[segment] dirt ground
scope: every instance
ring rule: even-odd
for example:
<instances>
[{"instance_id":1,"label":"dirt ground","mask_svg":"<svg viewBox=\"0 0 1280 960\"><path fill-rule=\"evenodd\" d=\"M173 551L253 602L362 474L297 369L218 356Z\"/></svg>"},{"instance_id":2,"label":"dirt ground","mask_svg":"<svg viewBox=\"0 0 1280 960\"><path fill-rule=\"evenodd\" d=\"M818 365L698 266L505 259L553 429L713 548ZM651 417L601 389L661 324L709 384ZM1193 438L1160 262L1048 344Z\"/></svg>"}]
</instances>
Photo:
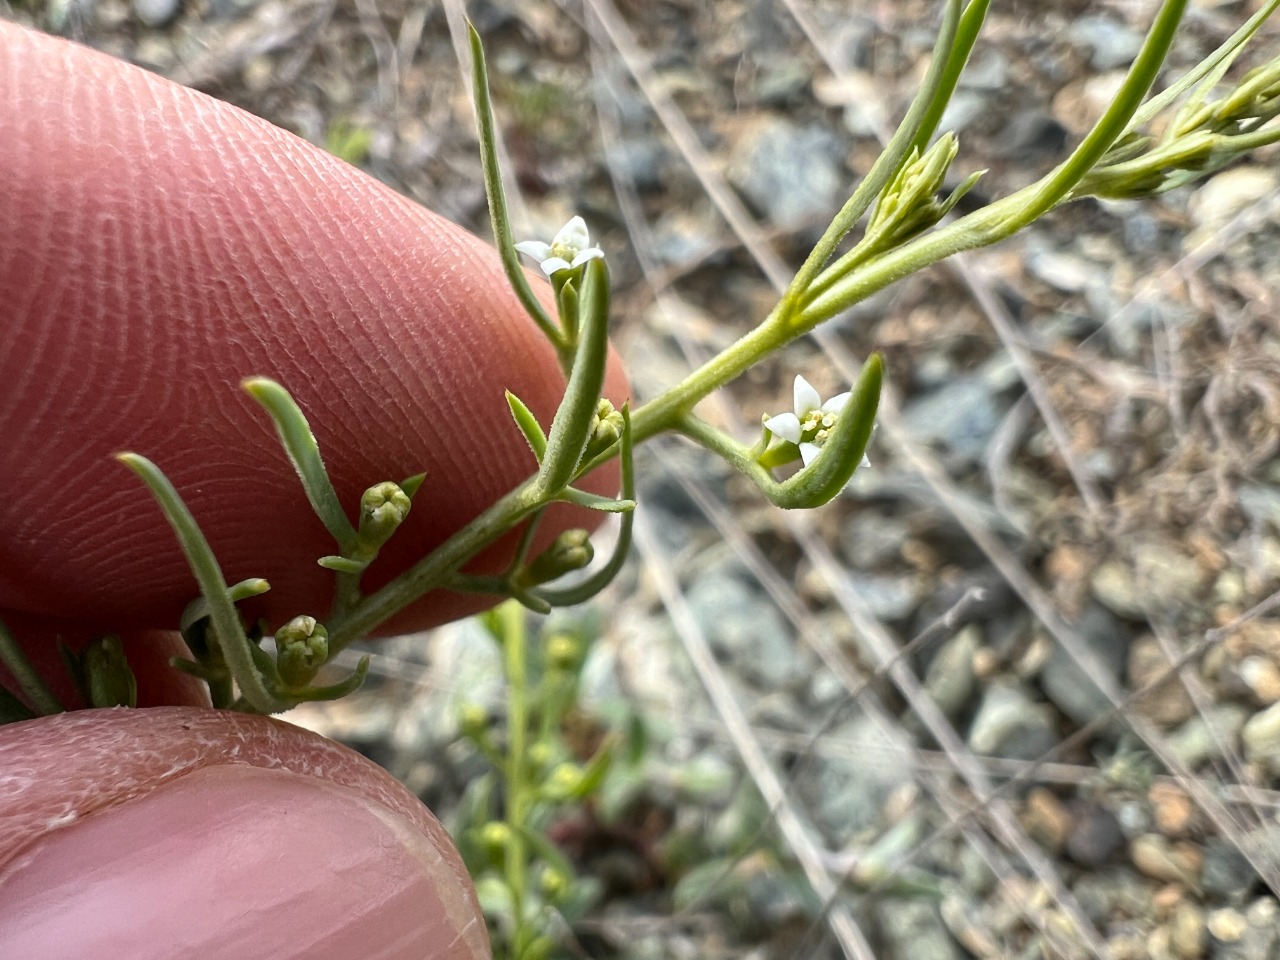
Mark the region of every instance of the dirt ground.
<instances>
[{"instance_id":1,"label":"dirt ground","mask_svg":"<svg viewBox=\"0 0 1280 960\"><path fill-rule=\"evenodd\" d=\"M1069 204L1010 242L908 278L746 376L704 413L745 438L761 415L788 407L791 377L802 371L826 397L847 385L870 350L885 354L889 384L871 463L840 500L808 517L773 510L746 483L674 439L645 456L638 557L602 604L602 667L656 730L654 783L698 757L724 772L724 786L704 793L654 785L624 813L662 867L625 883L612 874L599 908L575 932L580 956L603 957L1258 957L1279 957L1280 607L1256 608L1280 587L1280 189L1275 151L1267 151L1190 189L1139 202ZM574 212L585 216L614 269L617 342L643 399L756 323L905 110L932 46L938 3L865 0L487 0L467 6L487 45L519 236L547 237ZM56 0L0 5L0 13L89 44L249 110L343 157L441 214L487 236L487 215L469 99L458 57L463 3L381 0ZM962 144L951 179L988 171L961 210L972 210L1042 176L1079 139L1136 51L1155 4L1141 0L996 3L947 119ZM307 721L378 756L447 818L470 769L434 734L408 734L387 703L409 711L452 683L445 639L385 648L376 690ZM1243 22L1258 2L1192 2L1169 71L1188 68ZM728 871L696 898L672 896L690 869L674 852L700 834ZM633 851L579 859L582 871L604 877ZM1259 40L1257 63L1280 51L1274 26ZM684 731L670 730L681 701L697 701Z\"/></svg>"}]
</instances>

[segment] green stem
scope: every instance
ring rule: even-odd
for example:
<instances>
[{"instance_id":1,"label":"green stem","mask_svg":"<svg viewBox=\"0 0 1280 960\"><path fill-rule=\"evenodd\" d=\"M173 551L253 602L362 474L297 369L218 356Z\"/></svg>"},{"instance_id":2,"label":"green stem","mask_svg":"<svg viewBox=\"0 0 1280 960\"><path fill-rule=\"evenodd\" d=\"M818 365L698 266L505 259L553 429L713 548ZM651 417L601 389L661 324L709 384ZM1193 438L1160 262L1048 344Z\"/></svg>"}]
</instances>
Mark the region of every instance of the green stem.
<instances>
[{"instance_id":1,"label":"green stem","mask_svg":"<svg viewBox=\"0 0 1280 960\"><path fill-rule=\"evenodd\" d=\"M497 154L497 142L483 44L476 29L468 21L467 30L472 58L473 85L482 164L494 238L509 283L525 310L556 349L563 368L567 371L572 360L572 351L529 285L515 248Z\"/></svg>"},{"instance_id":2,"label":"green stem","mask_svg":"<svg viewBox=\"0 0 1280 960\"><path fill-rule=\"evenodd\" d=\"M33 666L20 646L4 624L0 622L0 663L6 667L17 683L20 689L40 715L47 716L64 712L64 708Z\"/></svg>"},{"instance_id":3,"label":"green stem","mask_svg":"<svg viewBox=\"0 0 1280 960\"><path fill-rule=\"evenodd\" d=\"M1010 219L1013 233L1038 219L1068 197L1075 185L1092 170L1119 137L1125 133L1154 83L1167 56L1188 0L1165 0L1161 7L1121 88L1101 119L1093 127L1073 153L1058 168L1035 187L1031 195Z\"/></svg>"},{"instance_id":4,"label":"green stem","mask_svg":"<svg viewBox=\"0 0 1280 960\"><path fill-rule=\"evenodd\" d=\"M783 295L782 301L788 305L785 313L797 309L806 290L834 253L837 247L900 169L915 142L922 133L926 141L932 129L922 126L922 122L934 113L932 106L938 98L944 107L972 45L971 37L960 58L954 57L957 26L961 13L961 0L948 0L941 29L935 43L930 67L925 79L893 137L808 256ZM953 58L959 60L948 89L945 85ZM988 0L981 4L983 14Z\"/></svg>"},{"instance_id":5,"label":"green stem","mask_svg":"<svg viewBox=\"0 0 1280 960\"><path fill-rule=\"evenodd\" d=\"M515 922L514 943L516 958L521 955L527 938L525 922L525 883L528 866L528 853L524 837L530 796L529 785L526 781L526 741L528 732L527 667L527 638L524 612L516 603L508 603L499 608L502 627L504 664L508 693L508 743L505 774L507 789L506 816L510 839L505 862L507 885L510 891Z\"/></svg>"},{"instance_id":6,"label":"green stem","mask_svg":"<svg viewBox=\"0 0 1280 960\"><path fill-rule=\"evenodd\" d=\"M532 493L533 477L494 503L474 520L405 572L399 575L376 592L363 598L353 607L326 621L332 657L435 587L441 586L458 570L484 548L508 532L520 521L547 503Z\"/></svg>"}]
</instances>

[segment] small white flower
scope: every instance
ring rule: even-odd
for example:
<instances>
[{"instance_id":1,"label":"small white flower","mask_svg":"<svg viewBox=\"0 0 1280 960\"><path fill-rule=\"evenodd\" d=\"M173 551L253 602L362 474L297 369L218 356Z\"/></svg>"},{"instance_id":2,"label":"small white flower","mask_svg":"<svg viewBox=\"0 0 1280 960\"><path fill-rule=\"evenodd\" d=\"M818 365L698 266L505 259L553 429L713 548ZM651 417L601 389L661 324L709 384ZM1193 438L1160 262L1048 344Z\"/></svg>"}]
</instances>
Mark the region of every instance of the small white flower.
<instances>
[{"instance_id":1,"label":"small white flower","mask_svg":"<svg viewBox=\"0 0 1280 960\"><path fill-rule=\"evenodd\" d=\"M793 412L784 413L765 419L763 426L773 434L798 446L804 466L808 466L817 455L829 437L838 420L839 415L851 396L851 392L845 392L823 402L815 388L801 376L797 375L794 384ZM860 466L869 466L869 460L864 456Z\"/></svg>"},{"instance_id":2,"label":"small white flower","mask_svg":"<svg viewBox=\"0 0 1280 960\"><path fill-rule=\"evenodd\" d=\"M589 232L582 217L574 216L558 231L550 244L540 241L525 241L515 244L515 249L538 260L544 273L549 277L560 271L575 268L592 259L604 257L603 251L599 248L590 246Z\"/></svg>"}]
</instances>

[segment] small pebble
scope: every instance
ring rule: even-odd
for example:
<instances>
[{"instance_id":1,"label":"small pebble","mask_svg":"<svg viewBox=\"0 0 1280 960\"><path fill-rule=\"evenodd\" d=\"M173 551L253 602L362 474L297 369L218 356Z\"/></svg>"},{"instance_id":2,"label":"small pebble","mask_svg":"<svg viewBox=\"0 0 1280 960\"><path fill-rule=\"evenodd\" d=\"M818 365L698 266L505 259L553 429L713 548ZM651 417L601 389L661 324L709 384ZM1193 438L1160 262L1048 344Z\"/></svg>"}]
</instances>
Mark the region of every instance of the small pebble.
<instances>
[{"instance_id":1,"label":"small pebble","mask_svg":"<svg viewBox=\"0 0 1280 960\"><path fill-rule=\"evenodd\" d=\"M1041 786L1030 791L1026 799L1022 818L1024 827L1030 836L1049 850L1055 852L1060 852L1072 828L1071 817L1066 808L1056 795Z\"/></svg>"},{"instance_id":2,"label":"small pebble","mask_svg":"<svg viewBox=\"0 0 1280 960\"><path fill-rule=\"evenodd\" d=\"M1174 953L1181 960L1199 960L1204 954L1206 946L1206 925L1203 911L1195 904L1184 902L1176 909L1171 926L1171 946Z\"/></svg>"},{"instance_id":3,"label":"small pebble","mask_svg":"<svg viewBox=\"0 0 1280 960\"><path fill-rule=\"evenodd\" d=\"M1204 846L1205 857L1201 875L1201 886L1205 894L1230 900L1244 895L1257 879L1254 869L1245 856L1233 843L1219 838L1210 838Z\"/></svg>"},{"instance_id":4,"label":"small pebble","mask_svg":"<svg viewBox=\"0 0 1280 960\"><path fill-rule=\"evenodd\" d=\"M1076 863L1083 867L1096 868L1111 858L1123 843L1124 838L1119 821L1109 810L1094 803L1079 802L1073 805L1074 822L1065 844L1066 853Z\"/></svg>"},{"instance_id":5,"label":"small pebble","mask_svg":"<svg viewBox=\"0 0 1280 960\"><path fill-rule=\"evenodd\" d=\"M1280 702L1252 716L1243 728L1242 737L1245 758L1251 763L1256 763L1269 774L1280 775Z\"/></svg>"},{"instance_id":6,"label":"small pebble","mask_svg":"<svg viewBox=\"0 0 1280 960\"><path fill-rule=\"evenodd\" d=\"M1152 930L1147 939L1146 950L1146 957L1150 960L1172 960L1171 941L1171 931L1166 926L1160 926Z\"/></svg>"},{"instance_id":7,"label":"small pebble","mask_svg":"<svg viewBox=\"0 0 1280 960\"><path fill-rule=\"evenodd\" d=\"M1261 705L1268 706L1280 700L1280 668L1270 659L1258 656L1249 656L1239 664L1239 674Z\"/></svg>"},{"instance_id":8,"label":"small pebble","mask_svg":"<svg viewBox=\"0 0 1280 960\"><path fill-rule=\"evenodd\" d=\"M1152 689L1134 700L1134 707L1149 719L1162 726L1174 726L1182 723L1195 714L1195 707L1181 679L1175 674L1159 683ZM1156 638L1148 635L1135 640L1130 648L1128 660L1128 673L1130 685L1135 689L1143 687L1169 671L1169 663Z\"/></svg>"},{"instance_id":9,"label":"small pebble","mask_svg":"<svg viewBox=\"0 0 1280 960\"><path fill-rule=\"evenodd\" d=\"M1134 840L1130 849L1131 859L1140 872L1156 880L1195 884L1202 866L1203 856L1198 848L1186 842L1171 843L1158 834L1147 834Z\"/></svg>"},{"instance_id":10,"label":"small pebble","mask_svg":"<svg viewBox=\"0 0 1280 960\"><path fill-rule=\"evenodd\" d=\"M1212 911L1208 917L1206 925L1208 932L1217 940L1223 943L1236 943L1243 937L1249 926L1248 920L1240 911L1230 908L1226 908Z\"/></svg>"},{"instance_id":11,"label":"small pebble","mask_svg":"<svg viewBox=\"0 0 1280 960\"><path fill-rule=\"evenodd\" d=\"M1193 819L1195 812L1195 805L1183 790L1175 784L1165 781L1161 781L1152 785L1148 797L1153 809L1153 818L1156 828L1167 837L1175 838L1185 835Z\"/></svg>"},{"instance_id":12,"label":"small pebble","mask_svg":"<svg viewBox=\"0 0 1280 960\"><path fill-rule=\"evenodd\" d=\"M153 28L160 28L176 17L179 12L181 4L180 0L133 0L132 5L135 14L144 25Z\"/></svg>"}]
</instances>

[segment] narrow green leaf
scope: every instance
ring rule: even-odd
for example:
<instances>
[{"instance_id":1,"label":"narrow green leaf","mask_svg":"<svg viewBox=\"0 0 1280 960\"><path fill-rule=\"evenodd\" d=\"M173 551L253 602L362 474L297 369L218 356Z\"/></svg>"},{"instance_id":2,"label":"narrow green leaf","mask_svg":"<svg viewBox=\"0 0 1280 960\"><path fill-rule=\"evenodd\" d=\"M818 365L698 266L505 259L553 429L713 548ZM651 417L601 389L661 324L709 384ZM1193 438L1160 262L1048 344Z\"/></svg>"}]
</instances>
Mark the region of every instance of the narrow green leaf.
<instances>
[{"instance_id":1,"label":"narrow green leaf","mask_svg":"<svg viewBox=\"0 0 1280 960\"><path fill-rule=\"evenodd\" d=\"M361 687L367 675L370 663L370 657L364 655L359 662L353 673L340 682L324 686L311 686L293 689L287 688L281 692L295 703L338 700L354 692Z\"/></svg>"},{"instance_id":2,"label":"narrow green leaf","mask_svg":"<svg viewBox=\"0 0 1280 960\"><path fill-rule=\"evenodd\" d=\"M406 495L412 499L416 494L425 480L426 476L426 472L422 472L405 479L399 485Z\"/></svg>"},{"instance_id":3,"label":"narrow green leaf","mask_svg":"<svg viewBox=\"0 0 1280 960\"><path fill-rule=\"evenodd\" d=\"M267 580L260 578L250 578L230 586L227 590L228 595L234 604L269 591L270 586ZM179 629L184 634L197 622L210 616L208 603L202 596L188 604L180 618Z\"/></svg>"},{"instance_id":4,"label":"narrow green leaf","mask_svg":"<svg viewBox=\"0 0 1280 960\"><path fill-rule=\"evenodd\" d=\"M545 454L547 443L546 437L536 418L526 405L515 394L508 390L505 394L513 419L526 440L538 462L541 463Z\"/></svg>"},{"instance_id":5,"label":"narrow green leaf","mask_svg":"<svg viewBox=\"0 0 1280 960\"><path fill-rule=\"evenodd\" d=\"M0 726L10 723L33 719L38 715L28 707L6 689L0 687Z\"/></svg>"},{"instance_id":6,"label":"narrow green leaf","mask_svg":"<svg viewBox=\"0 0 1280 960\"><path fill-rule=\"evenodd\" d=\"M567 357L563 338L530 286L515 248L497 154L493 111L483 44L474 26L469 21L467 27L472 59L473 92L484 179L494 237L508 281L525 310L561 354L562 364Z\"/></svg>"},{"instance_id":7,"label":"narrow green leaf","mask_svg":"<svg viewBox=\"0 0 1280 960\"><path fill-rule=\"evenodd\" d=\"M370 560L358 560L332 555L318 558L317 563L326 569L345 574L360 574L368 567Z\"/></svg>"},{"instance_id":8,"label":"narrow green leaf","mask_svg":"<svg viewBox=\"0 0 1280 960\"><path fill-rule=\"evenodd\" d=\"M634 500L607 497L570 487L564 489L556 499L593 510L609 513L629 513L635 509L636 504Z\"/></svg>"},{"instance_id":9,"label":"narrow green leaf","mask_svg":"<svg viewBox=\"0 0 1280 960\"><path fill-rule=\"evenodd\" d=\"M629 405L624 405L620 411L623 417L623 431L620 440L620 452L623 499L615 503L630 503L632 509L624 512L621 518L619 534L609 561L598 571L579 584L562 589L546 588L538 591L539 596L552 606L569 606L584 602L597 594L612 582L624 565L629 555L633 530L635 499L635 483L633 453L633 441Z\"/></svg>"},{"instance_id":10,"label":"narrow green leaf","mask_svg":"<svg viewBox=\"0 0 1280 960\"><path fill-rule=\"evenodd\" d=\"M273 713L287 708L266 687L253 662L249 648L254 646L246 636L219 565L196 521L169 480L158 467L146 458L133 453L120 453L116 458L139 476L148 487L174 532L208 607L209 617L219 648L244 699L261 713Z\"/></svg>"},{"instance_id":11,"label":"narrow green leaf","mask_svg":"<svg viewBox=\"0 0 1280 960\"><path fill-rule=\"evenodd\" d=\"M890 141L816 244L784 294L782 302L799 305L843 239L853 228L900 169L923 130L923 140L927 142L962 70L977 31L976 26L966 45L956 46L957 27L961 19L961 0L946 0L943 21L934 47L929 69L915 97ZM989 0L973 0L965 11L967 21L974 19L979 28ZM932 116L931 126L921 126Z\"/></svg>"},{"instance_id":12,"label":"narrow green leaf","mask_svg":"<svg viewBox=\"0 0 1280 960\"><path fill-rule=\"evenodd\" d=\"M322 461L316 440L303 413L283 386L267 378L256 377L243 380L242 386L271 416L285 450L300 478L307 497L316 513L337 543L341 553L349 553L356 542L356 531L342 508Z\"/></svg>"},{"instance_id":13,"label":"narrow green leaf","mask_svg":"<svg viewBox=\"0 0 1280 960\"><path fill-rule=\"evenodd\" d=\"M568 484L576 473L586 445L603 386L608 353L608 322L610 295L607 265L601 257L585 263L582 292L580 298L580 340L575 353L566 391L549 432L546 450L537 480L537 491L542 496L554 496Z\"/></svg>"},{"instance_id":14,"label":"narrow green leaf","mask_svg":"<svg viewBox=\"0 0 1280 960\"><path fill-rule=\"evenodd\" d=\"M1204 80L1212 79L1211 75L1221 76L1261 27L1280 7L1280 0L1269 1L1252 16L1208 57L1198 63L1187 74L1152 98L1135 113L1128 129L1133 129L1146 124L1189 89Z\"/></svg>"},{"instance_id":15,"label":"narrow green leaf","mask_svg":"<svg viewBox=\"0 0 1280 960\"><path fill-rule=\"evenodd\" d=\"M39 714L47 716L63 712L64 708L27 657L24 651L5 625L0 621L0 661L13 677L21 691Z\"/></svg>"}]
</instances>

